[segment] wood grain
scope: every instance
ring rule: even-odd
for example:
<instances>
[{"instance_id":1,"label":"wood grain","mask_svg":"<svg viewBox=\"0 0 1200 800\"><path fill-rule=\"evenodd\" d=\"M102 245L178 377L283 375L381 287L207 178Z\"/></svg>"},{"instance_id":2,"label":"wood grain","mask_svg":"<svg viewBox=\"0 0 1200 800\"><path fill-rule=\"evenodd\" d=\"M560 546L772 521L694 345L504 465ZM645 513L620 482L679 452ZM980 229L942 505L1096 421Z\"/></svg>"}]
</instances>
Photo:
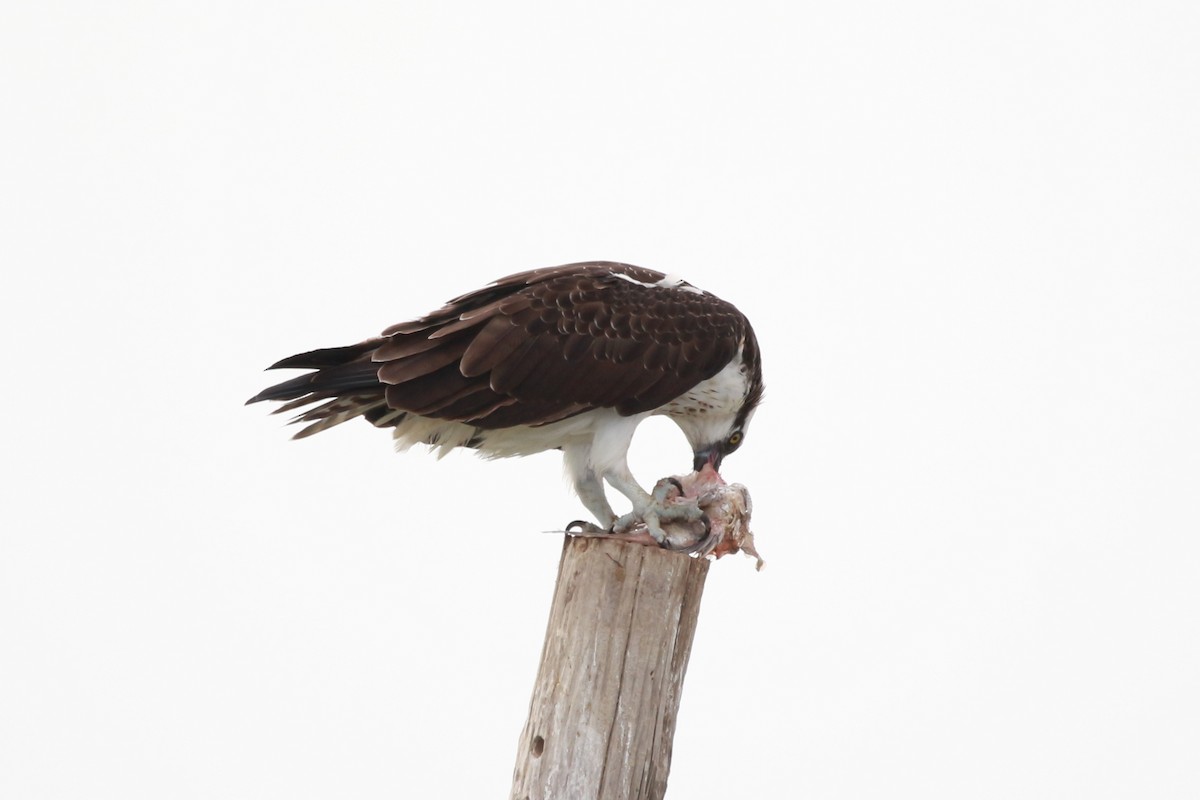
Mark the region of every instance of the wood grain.
<instances>
[{"instance_id":1,"label":"wood grain","mask_svg":"<svg viewBox=\"0 0 1200 800\"><path fill-rule=\"evenodd\" d=\"M709 561L638 544L595 538L566 538L541 660L527 721L519 743L511 797L518 800L661 800L666 790L675 724Z\"/></svg>"}]
</instances>

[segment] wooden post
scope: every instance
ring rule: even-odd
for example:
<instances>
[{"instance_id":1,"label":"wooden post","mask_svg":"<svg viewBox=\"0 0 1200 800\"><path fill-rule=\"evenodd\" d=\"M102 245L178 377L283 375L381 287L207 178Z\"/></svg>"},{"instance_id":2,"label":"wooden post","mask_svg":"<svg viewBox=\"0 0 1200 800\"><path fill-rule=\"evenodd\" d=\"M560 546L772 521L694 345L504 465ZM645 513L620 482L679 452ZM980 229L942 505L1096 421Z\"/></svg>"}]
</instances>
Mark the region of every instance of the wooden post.
<instances>
[{"instance_id":1,"label":"wooden post","mask_svg":"<svg viewBox=\"0 0 1200 800\"><path fill-rule=\"evenodd\" d=\"M710 561L643 545L607 539L566 537L543 652L527 722L520 739L511 798L517 800L661 800L665 792L681 691Z\"/></svg>"}]
</instances>

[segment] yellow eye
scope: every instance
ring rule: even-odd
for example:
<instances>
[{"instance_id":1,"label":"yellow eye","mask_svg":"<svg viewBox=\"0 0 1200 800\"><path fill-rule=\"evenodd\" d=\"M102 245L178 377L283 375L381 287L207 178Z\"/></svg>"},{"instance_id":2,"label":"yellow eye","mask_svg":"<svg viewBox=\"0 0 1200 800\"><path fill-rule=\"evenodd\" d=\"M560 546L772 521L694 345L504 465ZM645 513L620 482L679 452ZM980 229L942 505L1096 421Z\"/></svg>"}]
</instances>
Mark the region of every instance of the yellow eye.
<instances>
[{"instance_id":1,"label":"yellow eye","mask_svg":"<svg viewBox=\"0 0 1200 800\"><path fill-rule=\"evenodd\" d=\"M730 435L727 440L727 444L730 446L735 446L739 445L743 438L743 435L741 431L736 431Z\"/></svg>"}]
</instances>

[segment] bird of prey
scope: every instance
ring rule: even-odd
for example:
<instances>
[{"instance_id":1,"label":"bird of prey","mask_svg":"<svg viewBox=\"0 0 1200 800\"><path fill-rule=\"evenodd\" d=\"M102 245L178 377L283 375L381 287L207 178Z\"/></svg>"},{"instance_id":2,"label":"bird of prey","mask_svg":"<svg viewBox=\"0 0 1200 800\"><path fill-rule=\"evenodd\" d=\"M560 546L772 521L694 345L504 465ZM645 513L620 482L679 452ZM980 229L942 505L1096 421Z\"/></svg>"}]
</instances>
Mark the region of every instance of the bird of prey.
<instances>
[{"instance_id":1,"label":"bird of prey","mask_svg":"<svg viewBox=\"0 0 1200 800\"><path fill-rule=\"evenodd\" d=\"M693 469L719 468L724 457L740 447L763 390L760 349L748 319L734 306L675 277L618 262L583 262L516 273L456 298L423 318L390 326L379 336L353 345L311 351L285 358L269 368L301 368L311 371L265 389L247 402L283 401L277 412L301 410L292 422L309 423L294 438L302 438L357 417L392 431L398 451L422 442L444 454L457 447L473 448L486 458L520 456L560 448L572 486L600 526L593 530L620 531L642 521L657 542L665 544L661 522L702 518L696 503L668 502L661 492L648 493L629 472L626 457L636 426L650 415L666 415L680 426L693 451ZM632 512L619 518L605 497L605 481L632 503Z\"/></svg>"}]
</instances>

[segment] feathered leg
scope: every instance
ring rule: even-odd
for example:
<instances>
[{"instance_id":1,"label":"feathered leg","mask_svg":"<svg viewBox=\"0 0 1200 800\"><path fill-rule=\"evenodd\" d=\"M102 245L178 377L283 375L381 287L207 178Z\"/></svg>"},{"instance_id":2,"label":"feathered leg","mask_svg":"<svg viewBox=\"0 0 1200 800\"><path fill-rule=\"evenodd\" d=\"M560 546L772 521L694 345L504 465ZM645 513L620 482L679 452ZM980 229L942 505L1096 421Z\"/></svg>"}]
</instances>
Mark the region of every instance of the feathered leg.
<instances>
[{"instance_id":1,"label":"feathered leg","mask_svg":"<svg viewBox=\"0 0 1200 800\"><path fill-rule=\"evenodd\" d=\"M571 444L564 447L564 468L577 494L585 506L593 515L599 523L594 532L610 530L617 517L605 495L602 480L590 464L590 444ZM586 530L590 524L583 522L573 523L568 527L578 525Z\"/></svg>"}]
</instances>

